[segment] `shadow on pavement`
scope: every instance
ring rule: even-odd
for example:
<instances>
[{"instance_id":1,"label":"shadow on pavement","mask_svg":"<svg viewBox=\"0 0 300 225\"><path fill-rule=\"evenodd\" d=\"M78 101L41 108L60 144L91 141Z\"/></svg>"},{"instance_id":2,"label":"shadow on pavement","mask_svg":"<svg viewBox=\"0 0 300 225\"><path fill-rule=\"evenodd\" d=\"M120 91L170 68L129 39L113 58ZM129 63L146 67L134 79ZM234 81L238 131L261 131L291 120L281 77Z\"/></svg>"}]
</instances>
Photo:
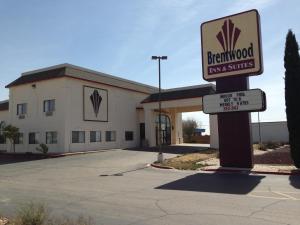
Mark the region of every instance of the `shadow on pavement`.
<instances>
[{"instance_id":1,"label":"shadow on pavement","mask_svg":"<svg viewBox=\"0 0 300 225\"><path fill-rule=\"evenodd\" d=\"M39 154L12 154L2 153L4 154L0 154L0 165L10 164L24 162L36 160L46 159L45 158L43 155Z\"/></svg>"},{"instance_id":2,"label":"shadow on pavement","mask_svg":"<svg viewBox=\"0 0 300 225\"><path fill-rule=\"evenodd\" d=\"M171 182L160 186L154 189L175 190L189 191L208 192L216 193L237 194L246 194L252 191L261 181L266 176L259 175L237 174L224 174L216 173L212 174L200 173L196 173L198 174L188 176L182 179Z\"/></svg>"},{"instance_id":3,"label":"shadow on pavement","mask_svg":"<svg viewBox=\"0 0 300 225\"><path fill-rule=\"evenodd\" d=\"M199 152L205 150L209 149L209 147L197 146L191 146L179 145L176 145L172 146L164 146L162 147L162 151L163 153L176 154L182 154ZM139 151L154 152L158 152L160 148L156 147L137 147L139 148L134 148L124 149L126 150Z\"/></svg>"},{"instance_id":4,"label":"shadow on pavement","mask_svg":"<svg viewBox=\"0 0 300 225\"><path fill-rule=\"evenodd\" d=\"M292 175L289 177L290 183L293 187L294 187L298 189L300 189L300 176L298 175Z\"/></svg>"}]
</instances>

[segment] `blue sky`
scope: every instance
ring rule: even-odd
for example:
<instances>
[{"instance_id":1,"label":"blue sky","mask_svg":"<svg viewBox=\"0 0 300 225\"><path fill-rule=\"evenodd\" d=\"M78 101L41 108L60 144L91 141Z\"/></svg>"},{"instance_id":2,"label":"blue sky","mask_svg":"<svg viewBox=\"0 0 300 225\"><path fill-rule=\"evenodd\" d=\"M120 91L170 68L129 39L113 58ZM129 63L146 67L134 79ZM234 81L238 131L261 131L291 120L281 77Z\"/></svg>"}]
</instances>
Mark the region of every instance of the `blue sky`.
<instances>
[{"instance_id":1,"label":"blue sky","mask_svg":"<svg viewBox=\"0 0 300 225\"><path fill-rule=\"evenodd\" d=\"M73 0L53 0L49 1L31 0L21 1L11 0L7 1L1 0L0 5L0 70L1 74L0 93L0 100L8 99L8 91L3 87L24 72L30 70L67 62L154 86L158 85L157 70L157 62L150 60L152 55L167 55L169 60L162 62L162 88L170 88L208 83L202 79L201 67L200 26L202 22L242 11L257 8L261 16L261 21L264 67L264 73L259 76L250 78L250 87L263 89L267 95L267 111L261 114L261 121L270 121L285 120L284 93L284 76L283 57L285 37L289 27L295 32L296 36L300 41L300 3L296 0L288 0L284 1L276 0L212 0L208 1L194 0L111 0L104 1L96 0L77 1ZM199 113L186 114L185 117L193 117L201 121L203 125L207 125L207 117ZM253 121L257 118L255 113Z\"/></svg>"}]
</instances>

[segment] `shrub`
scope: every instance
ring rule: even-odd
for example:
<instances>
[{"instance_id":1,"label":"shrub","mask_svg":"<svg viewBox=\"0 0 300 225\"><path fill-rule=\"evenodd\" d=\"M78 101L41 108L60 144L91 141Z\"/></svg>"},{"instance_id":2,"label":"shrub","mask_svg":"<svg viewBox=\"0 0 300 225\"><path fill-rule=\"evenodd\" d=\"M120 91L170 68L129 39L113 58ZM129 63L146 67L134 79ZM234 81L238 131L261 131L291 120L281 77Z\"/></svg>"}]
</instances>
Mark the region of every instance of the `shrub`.
<instances>
[{"instance_id":1,"label":"shrub","mask_svg":"<svg viewBox=\"0 0 300 225\"><path fill-rule=\"evenodd\" d=\"M287 123L289 134L289 140L290 146L291 156L294 162L294 165L298 168L300 168L300 141L299 137L300 131L300 109L299 104L297 100L299 95L300 81L300 62L299 47L294 33L290 29L286 37L285 52L284 57L285 77L285 97L286 109Z\"/></svg>"},{"instance_id":2,"label":"shrub","mask_svg":"<svg viewBox=\"0 0 300 225\"><path fill-rule=\"evenodd\" d=\"M95 225L90 217L86 218L84 216L80 216L75 220L68 218L70 217L65 216L64 217L57 219L52 220L47 223L47 225Z\"/></svg>"},{"instance_id":3,"label":"shrub","mask_svg":"<svg viewBox=\"0 0 300 225\"><path fill-rule=\"evenodd\" d=\"M268 149L274 149L278 148L283 145L285 145L281 142L264 142L266 143L262 143L254 144L254 148L257 149L264 151L266 151Z\"/></svg>"},{"instance_id":4,"label":"shrub","mask_svg":"<svg viewBox=\"0 0 300 225\"><path fill-rule=\"evenodd\" d=\"M48 217L48 212L45 205L41 203L34 203L30 202L19 208L16 218L13 224L14 225L45 225L45 223Z\"/></svg>"},{"instance_id":5,"label":"shrub","mask_svg":"<svg viewBox=\"0 0 300 225\"><path fill-rule=\"evenodd\" d=\"M48 151L48 146L46 144L42 143L38 146L40 147L36 147L36 150L40 152L45 155L47 155Z\"/></svg>"},{"instance_id":6,"label":"shrub","mask_svg":"<svg viewBox=\"0 0 300 225\"><path fill-rule=\"evenodd\" d=\"M26 204L25 204L18 209L16 217L8 221L6 218L0 216L0 225L4 220L4 225L94 225L94 223L91 217L88 217L80 216L76 219L70 219L70 218L66 216L58 217L51 217L50 219L48 207L45 204L41 203L35 203L31 202Z\"/></svg>"}]
</instances>

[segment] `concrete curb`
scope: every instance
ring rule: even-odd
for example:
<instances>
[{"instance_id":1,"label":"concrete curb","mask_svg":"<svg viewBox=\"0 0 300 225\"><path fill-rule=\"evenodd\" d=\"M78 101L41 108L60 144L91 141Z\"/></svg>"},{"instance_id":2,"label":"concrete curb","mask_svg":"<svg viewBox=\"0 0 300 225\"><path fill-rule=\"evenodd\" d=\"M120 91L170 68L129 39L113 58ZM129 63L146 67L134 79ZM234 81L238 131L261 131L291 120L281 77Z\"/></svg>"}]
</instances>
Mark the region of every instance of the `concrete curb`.
<instances>
[{"instance_id":1,"label":"concrete curb","mask_svg":"<svg viewBox=\"0 0 300 225\"><path fill-rule=\"evenodd\" d=\"M164 169L175 169L172 167L164 166L153 163L150 164L150 165L155 168Z\"/></svg>"},{"instance_id":2,"label":"concrete curb","mask_svg":"<svg viewBox=\"0 0 300 225\"><path fill-rule=\"evenodd\" d=\"M210 172L219 172L236 173L243 173L260 174L265 174L282 175L300 175L300 170L284 171L253 171L250 169L229 169L225 168L211 169L207 169L203 168L200 170Z\"/></svg>"}]
</instances>

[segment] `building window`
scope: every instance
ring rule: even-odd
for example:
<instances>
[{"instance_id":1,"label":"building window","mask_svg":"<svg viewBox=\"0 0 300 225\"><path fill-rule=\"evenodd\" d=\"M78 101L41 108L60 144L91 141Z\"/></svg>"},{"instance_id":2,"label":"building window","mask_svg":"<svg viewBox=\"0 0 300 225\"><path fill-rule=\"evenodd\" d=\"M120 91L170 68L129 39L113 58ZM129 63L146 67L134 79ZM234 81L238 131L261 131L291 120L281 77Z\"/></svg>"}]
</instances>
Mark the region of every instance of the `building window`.
<instances>
[{"instance_id":1,"label":"building window","mask_svg":"<svg viewBox=\"0 0 300 225\"><path fill-rule=\"evenodd\" d=\"M51 99L53 100L45 100L44 103L44 112L54 112L55 110L55 99Z\"/></svg>"},{"instance_id":2,"label":"building window","mask_svg":"<svg viewBox=\"0 0 300 225\"><path fill-rule=\"evenodd\" d=\"M106 131L106 140L107 142L111 142L116 141L116 131Z\"/></svg>"},{"instance_id":3,"label":"building window","mask_svg":"<svg viewBox=\"0 0 300 225\"><path fill-rule=\"evenodd\" d=\"M125 131L125 140L128 141L133 141L134 137L133 139L133 131Z\"/></svg>"},{"instance_id":4,"label":"building window","mask_svg":"<svg viewBox=\"0 0 300 225\"><path fill-rule=\"evenodd\" d=\"M90 142L101 142L101 131L90 131Z\"/></svg>"},{"instance_id":5,"label":"building window","mask_svg":"<svg viewBox=\"0 0 300 225\"><path fill-rule=\"evenodd\" d=\"M57 132L46 132L46 144L57 144Z\"/></svg>"},{"instance_id":6,"label":"building window","mask_svg":"<svg viewBox=\"0 0 300 225\"><path fill-rule=\"evenodd\" d=\"M18 133L18 134L15 139L15 144L23 144L23 133Z\"/></svg>"},{"instance_id":7,"label":"building window","mask_svg":"<svg viewBox=\"0 0 300 225\"><path fill-rule=\"evenodd\" d=\"M17 104L17 115L23 115L27 113L27 104L25 103L21 103L23 104Z\"/></svg>"},{"instance_id":8,"label":"building window","mask_svg":"<svg viewBox=\"0 0 300 225\"><path fill-rule=\"evenodd\" d=\"M72 131L72 143L85 143L85 132L83 131Z\"/></svg>"},{"instance_id":9,"label":"building window","mask_svg":"<svg viewBox=\"0 0 300 225\"><path fill-rule=\"evenodd\" d=\"M4 135L5 122L3 121L1 121L0 124L0 144L5 144L6 143L6 139Z\"/></svg>"},{"instance_id":10,"label":"building window","mask_svg":"<svg viewBox=\"0 0 300 225\"><path fill-rule=\"evenodd\" d=\"M4 135L2 134L0 134L0 144L6 144L6 139Z\"/></svg>"},{"instance_id":11,"label":"building window","mask_svg":"<svg viewBox=\"0 0 300 225\"><path fill-rule=\"evenodd\" d=\"M29 135L29 144L38 144L39 142L39 133L35 132L30 132Z\"/></svg>"}]
</instances>

